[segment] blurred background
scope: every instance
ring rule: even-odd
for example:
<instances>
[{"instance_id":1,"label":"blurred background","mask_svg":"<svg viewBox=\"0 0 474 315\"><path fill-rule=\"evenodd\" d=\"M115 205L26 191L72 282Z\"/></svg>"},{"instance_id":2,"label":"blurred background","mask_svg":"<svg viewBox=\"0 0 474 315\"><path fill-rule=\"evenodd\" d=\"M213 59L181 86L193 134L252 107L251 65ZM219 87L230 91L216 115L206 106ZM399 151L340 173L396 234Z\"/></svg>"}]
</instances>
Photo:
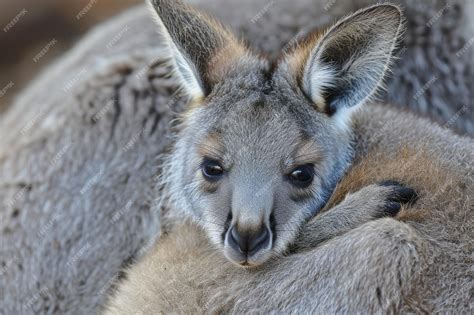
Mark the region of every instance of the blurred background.
<instances>
[{"instance_id":1,"label":"blurred background","mask_svg":"<svg viewBox=\"0 0 474 315\"><path fill-rule=\"evenodd\" d=\"M109 17L117 14L127 8L142 2L142 0L42 0L0 0L0 113L4 111L17 92L22 88L43 68L68 49L86 32L96 24L104 21Z\"/></svg>"},{"instance_id":2,"label":"blurred background","mask_svg":"<svg viewBox=\"0 0 474 315\"><path fill-rule=\"evenodd\" d=\"M474 42L474 0L390 0L405 7L408 29L401 54L403 59L396 67L386 97L391 103L407 107L444 125L448 121L450 127L461 134L474 134L473 104ZM16 95L44 68L69 49L91 28L130 7L145 2L140 0L0 0L0 114L5 111ZM228 24L237 26L238 33L247 39L254 38L252 45L267 52L278 51L280 42L274 38L291 39L298 29L307 30L309 25L313 27L325 25L333 20L334 16L340 16L368 4L380 2L377 0L219 0L186 0L192 3L198 3L207 11L218 14L220 18ZM287 11L295 6L296 13L302 6L296 3L323 3L316 25L311 14L301 11L296 22L288 17ZM275 26L281 31L276 35L272 35L270 30ZM248 25L242 24L241 20L254 21Z\"/></svg>"}]
</instances>

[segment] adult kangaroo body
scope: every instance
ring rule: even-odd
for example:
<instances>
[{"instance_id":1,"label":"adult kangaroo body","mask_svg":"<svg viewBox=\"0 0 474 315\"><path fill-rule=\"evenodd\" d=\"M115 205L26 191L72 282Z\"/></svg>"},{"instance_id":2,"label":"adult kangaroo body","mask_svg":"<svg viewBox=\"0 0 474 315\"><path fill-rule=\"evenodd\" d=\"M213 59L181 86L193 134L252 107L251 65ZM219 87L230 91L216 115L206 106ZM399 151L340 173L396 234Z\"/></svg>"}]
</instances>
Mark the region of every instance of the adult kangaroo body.
<instances>
[{"instance_id":1,"label":"adult kangaroo body","mask_svg":"<svg viewBox=\"0 0 474 315\"><path fill-rule=\"evenodd\" d=\"M9 111L0 117L0 197L1 206L0 217L2 237L1 249L0 312L10 313L67 312L95 312L104 302L106 295L122 276L121 270L149 249L160 230L159 214L149 210L154 195L152 188L156 178L157 158L171 141L168 137L170 123L182 109L183 101L174 93L177 85L175 80L168 77L170 69L163 65L166 61L156 29L144 8L136 8L93 31L66 56L46 70L30 87L19 96ZM465 140L449 135L450 146L442 142L443 148L455 148L454 153L444 152L449 161L465 156ZM413 76L421 87L429 80L430 71L446 69L422 64L417 72L421 77ZM459 58L447 61L462 64L463 75L472 75L466 53ZM468 131L469 122L464 111L448 126L459 125ZM456 81L453 76L439 76L433 87ZM433 27L427 28L430 35L442 30L445 15ZM421 56L427 53L419 47L415 50L409 45L406 53ZM462 38L460 29L456 23L451 25L456 38ZM417 100L428 100L433 94L427 93L420 96ZM450 93L466 97L466 93L449 89ZM313 4L316 18L322 5ZM444 113L443 121L448 121L453 115ZM334 15L345 14L354 8L340 11ZM454 105L450 111L455 114L460 108ZM401 76L412 71L403 72L403 63L399 69ZM433 6L430 12L437 12L439 6ZM412 100L410 93L405 93L407 100ZM308 3L304 3L301 10L306 10ZM430 47L437 47L433 41Z\"/></svg>"}]
</instances>

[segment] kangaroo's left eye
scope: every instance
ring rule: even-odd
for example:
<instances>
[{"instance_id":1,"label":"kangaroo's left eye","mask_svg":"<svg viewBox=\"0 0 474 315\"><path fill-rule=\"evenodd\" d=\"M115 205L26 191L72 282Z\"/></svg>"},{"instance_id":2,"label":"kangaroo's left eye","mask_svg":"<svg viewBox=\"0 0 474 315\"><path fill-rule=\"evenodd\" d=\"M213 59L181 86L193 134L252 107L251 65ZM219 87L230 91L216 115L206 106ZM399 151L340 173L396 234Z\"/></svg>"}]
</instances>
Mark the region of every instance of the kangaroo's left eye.
<instances>
[{"instance_id":1,"label":"kangaroo's left eye","mask_svg":"<svg viewBox=\"0 0 474 315\"><path fill-rule=\"evenodd\" d=\"M224 174L224 170L220 163L218 161L207 159L206 159L202 162L201 169L202 173L205 179L209 181L216 181L220 179L223 175Z\"/></svg>"},{"instance_id":2,"label":"kangaroo's left eye","mask_svg":"<svg viewBox=\"0 0 474 315\"><path fill-rule=\"evenodd\" d=\"M291 183L297 187L301 188L305 188L309 186L313 181L315 172L314 171L314 166L310 164L306 164L308 165L303 165L296 168L288 175L288 177Z\"/></svg>"}]
</instances>

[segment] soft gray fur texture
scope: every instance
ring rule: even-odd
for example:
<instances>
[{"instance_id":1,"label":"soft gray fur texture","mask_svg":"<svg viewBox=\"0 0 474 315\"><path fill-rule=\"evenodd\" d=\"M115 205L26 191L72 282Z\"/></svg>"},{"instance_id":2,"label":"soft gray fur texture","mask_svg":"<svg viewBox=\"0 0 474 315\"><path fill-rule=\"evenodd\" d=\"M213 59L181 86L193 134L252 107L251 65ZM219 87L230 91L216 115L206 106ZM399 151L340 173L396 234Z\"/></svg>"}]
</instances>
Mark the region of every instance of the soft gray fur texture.
<instances>
[{"instance_id":1,"label":"soft gray fur texture","mask_svg":"<svg viewBox=\"0 0 474 315\"><path fill-rule=\"evenodd\" d=\"M377 5L362 9L336 23L326 33L285 54L271 65L271 61L250 52L212 20L202 18L181 2L165 0L153 0L161 30L171 38L170 46L179 47L176 56L189 61L177 67L177 73L190 73L194 78L183 75L184 90L193 95L199 90L204 99L193 102L182 121L174 148L164 164L163 177L163 193L156 198L166 200L158 204L183 219L191 217L202 225L215 246L220 247L229 259L239 265L254 267L285 251L304 222L324 207L336 184L345 173L353 157L352 138L349 123L353 114L375 91L387 73L403 28L401 11L394 5ZM222 169L222 177L208 179L201 171L207 163L215 164ZM291 175L295 170L308 173L311 180L307 186L293 180ZM216 49L203 60L198 61L204 52L189 41ZM178 17L194 15L192 27Z\"/></svg>"},{"instance_id":2,"label":"soft gray fur texture","mask_svg":"<svg viewBox=\"0 0 474 315\"><path fill-rule=\"evenodd\" d=\"M169 133L171 123L185 103L175 95L176 81L168 76L170 69L163 64L166 59L149 12L140 6L104 24L93 31L68 54L46 70L17 99L9 111L0 117L0 230L2 234L0 253L0 313L12 314L95 313L104 302L108 293L121 276L121 270L148 250L160 232L158 214L150 211L152 184L155 180L158 157L170 142ZM415 1L410 1L405 11L408 16L407 48L388 88L399 103L433 116L461 132L472 134L472 47L468 46L469 39L473 37L472 20L464 20L462 14L471 12L462 4L451 4L429 28L426 23L446 6L442 0L418 9ZM290 7L282 1L275 4L252 23L259 9L249 8L250 2L225 0L218 16L225 16L225 21L241 31L259 48L275 52L301 28L315 23L321 26L354 9L355 3L338 1L327 11L323 9L326 1L292 1ZM426 92L414 100L414 96L434 75L438 75ZM460 107L467 102L471 106L452 119ZM211 10L218 3L210 0L202 4Z\"/></svg>"}]
</instances>

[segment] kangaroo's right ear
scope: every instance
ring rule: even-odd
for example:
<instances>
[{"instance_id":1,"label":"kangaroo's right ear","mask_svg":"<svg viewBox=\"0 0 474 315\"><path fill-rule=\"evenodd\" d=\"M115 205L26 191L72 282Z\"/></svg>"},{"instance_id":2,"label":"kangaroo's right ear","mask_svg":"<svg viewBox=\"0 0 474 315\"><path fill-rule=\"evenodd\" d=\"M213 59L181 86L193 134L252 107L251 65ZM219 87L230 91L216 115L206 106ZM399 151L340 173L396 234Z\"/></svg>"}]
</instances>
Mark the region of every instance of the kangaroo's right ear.
<instances>
[{"instance_id":1,"label":"kangaroo's right ear","mask_svg":"<svg viewBox=\"0 0 474 315\"><path fill-rule=\"evenodd\" d=\"M156 18L160 29L159 31L166 41L167 46L171 49L171 53L175 64L175 68L182 85L190 97L195 100L201 99L209 94L213 86L222 74L222 68L229 64L233 58L245 53L245 48L239 44L231 32L216 21L196 10L184 4L179 0L149 0L149 3L157 14Z\"/></svg>"},{"instance_id":2,"label":"kangaroo's right ear","mask_svg":"<svg viewBox=\"0 0 474 315\"><path fill-rule=\"evenodd\" d=\"M400 9L396 6L389 4L380 4L360 10L353 14L339 21L322 35L315 34L288 56L289 63L296 75L301 88L312 101L317 109L331 116L336 116L338 121L345 125L350 117L351 109L356 108L372 96L381 84L391 64L403 30L403 21Z\"/></svg>"}]
</instances>

